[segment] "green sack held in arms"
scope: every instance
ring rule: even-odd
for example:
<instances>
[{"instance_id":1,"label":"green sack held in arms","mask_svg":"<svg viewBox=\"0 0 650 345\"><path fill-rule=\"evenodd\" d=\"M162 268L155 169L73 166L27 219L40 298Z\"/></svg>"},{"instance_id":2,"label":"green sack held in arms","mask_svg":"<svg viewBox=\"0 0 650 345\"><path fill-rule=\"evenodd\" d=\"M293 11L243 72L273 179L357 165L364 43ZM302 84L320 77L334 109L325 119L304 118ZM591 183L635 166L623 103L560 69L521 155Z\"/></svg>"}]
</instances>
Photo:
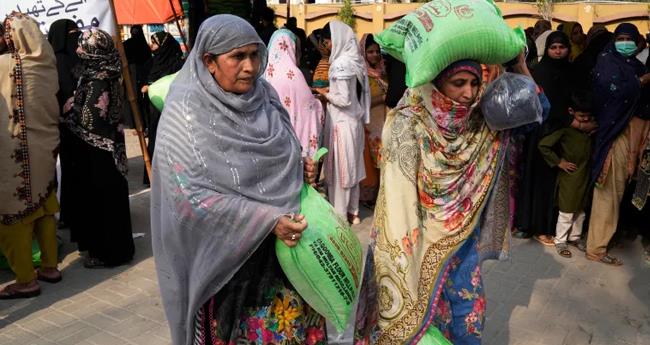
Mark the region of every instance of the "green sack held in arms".
<instances>
[{"instance_id":1,"label":"green sack held in arms","mask_svg":"<svg viewBox=\"0 0 650 345\"><path fill-rule=\"evenodd\" d=\"M173 74L165 76L159 79L150 85L148 89L148 95L151 102L158 111L162 111L166 97L168 93L171 84L174 80L178 72Z\"/></svg>"},{"instance_id":2,"label":"green sack held in arms","mask_svg":"<svg viewBox=\"0 0 650 345\"><path fill-rule=\"evenodd\" d=\"M362 250L360 242L346 220L338 216L331 205L311 186L305 183L300 194L301 204L300 213L305 216L308 226L295 247L290 248L278 238L276 242L276 254L280 264L287 277L296 290L311 307L330 321L340 333L344 331L356 300L362 276ZM328 150L320 149L314 158L315 163Z\"/></svg>"},{"instance_id":3,"label":"green sack held in arms","mask_svg":"<svg viewBox=\"0 0 650 345\"><path fill-rule=\"evenodd\" d=\"M432 81L446 67L459 60L470 59L486 64L502 64L514 58L524 49L526 43L525 32L519 27L513 30L503 20L501 12L492 0L433 0L404 17L382 32L374 38L384 51L406 64L406 84L410 87L416 87Z\"/></svg>"}]
</instances>

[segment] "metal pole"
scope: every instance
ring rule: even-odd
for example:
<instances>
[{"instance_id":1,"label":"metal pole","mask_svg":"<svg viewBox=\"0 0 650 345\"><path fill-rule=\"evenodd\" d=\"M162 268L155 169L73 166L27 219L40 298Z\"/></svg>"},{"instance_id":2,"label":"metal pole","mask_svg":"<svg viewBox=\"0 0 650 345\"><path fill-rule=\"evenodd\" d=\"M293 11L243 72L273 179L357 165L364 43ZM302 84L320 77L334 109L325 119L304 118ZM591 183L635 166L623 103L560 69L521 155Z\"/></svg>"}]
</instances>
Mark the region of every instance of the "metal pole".
<instances>
[{"instance_id":1,"label":"metal pole","mask_svg":"<svg viewBox=\"0 0 650 345\"><path fill-rule=\"evenodd\" d=\"M287 3L286 10L286 20L287 22L290 16L290 2L292 1L288 0L287 0L286 5Z\"/></svg>"},{"instance_id":2,"label":"metal pole","mask_svg":"<svg viewBox=\"0 0 650 345\"><path fill-rule=\"evenodd\" d=\"M115 25L118 30L117 36L115 42L120 55L122 66L122 72L130 105L132 111L142 153L146 171L150 181L152 181L151 168L151 161L147 149L147 145L144 136L140 111L137 102L137 98L133 88L131 76L129 71L128 62L125 55L120 33L119 32L119 25L117 22L114 0L109 1L113 15Z\"/></svg>"},{"instance_id":3,"label":"metal pole","mask_svg":"<svg viewBox=\"0 0 650 345\"><path fill-rule=\"evenodd\" d=\"M189 52L189 48L190 48L187 43L185 35L179 22L179 18L175 9L175 7L173 3L174 0L169 0L170 5L172 10L177 27L182 40L187 52Z\"/></svg>"}]
</instances>

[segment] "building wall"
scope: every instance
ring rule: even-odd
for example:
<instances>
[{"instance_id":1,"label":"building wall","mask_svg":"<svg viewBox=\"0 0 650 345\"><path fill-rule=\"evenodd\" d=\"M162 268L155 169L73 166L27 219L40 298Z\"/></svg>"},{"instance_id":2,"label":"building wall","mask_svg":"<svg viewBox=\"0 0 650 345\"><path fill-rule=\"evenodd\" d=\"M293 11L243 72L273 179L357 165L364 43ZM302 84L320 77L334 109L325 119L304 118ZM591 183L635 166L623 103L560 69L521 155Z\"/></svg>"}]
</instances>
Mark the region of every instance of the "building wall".
<instances>
[{"instance_id":1,"label":"building wall","mask_svg":"<svg viewBox=\"0 0 650 345\"><path fill-rule=\"evenodd\" d=\"M576 21L582 24L585 32L595 24L605 24L611 31L621 22L631 22L638 26L641 33L649 32L650 12L650 5L642 3L610 3L578 2L555 4L553 14L553 21L554 27L563 22ZM359 37L364 33L373 33L380 32L405 15L418 8L421 4L392 4L378 3L353 5L356 21L354 30ZM296 17L299 27L304 28L308 35L314 30L322 27L331 20L336 19L340 4L303 4L290 6L290 16ZM501 10L507 23L513 27L520 26L524 28L532 26L540 17L535 4L525 3L497 3ZM281 27L286 21L287 5L272 5L276 12L277 26Z\"/></svg>"}]
</instances>

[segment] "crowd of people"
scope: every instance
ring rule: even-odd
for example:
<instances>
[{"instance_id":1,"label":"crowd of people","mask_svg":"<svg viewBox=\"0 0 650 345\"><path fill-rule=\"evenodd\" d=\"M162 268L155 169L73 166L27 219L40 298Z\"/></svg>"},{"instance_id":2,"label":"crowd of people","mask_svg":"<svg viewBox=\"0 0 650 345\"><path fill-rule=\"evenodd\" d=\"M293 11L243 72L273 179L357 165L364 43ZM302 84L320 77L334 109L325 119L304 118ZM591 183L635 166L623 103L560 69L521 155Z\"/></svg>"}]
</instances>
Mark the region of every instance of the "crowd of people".
<instances>
[{"instance_id":1,"label":"crowd of people","mask_svg":"<svg viewBox=\"0 0 650 345\"><path fill-rule=\"evenodd\" d=\"M161 114L153 106L148 113L149 153L153 158L151 187L151 220L153 249L161 293L174 344L327 344L325 320L308 305L283 274L274 251L276 239L294 247L309 224L300 214L299 195L304 181L321 189L338 215L352 224L360 223L360 205L374 210L374 221L355 323L355 344L426 343L434 329L456 344L480 344L485 318L485 300L480 267L483 259L508 257L509 235L537 240L566 258L582 250L587 259L618 267L624 263L607 250L617 243L616 233L639 233L650 240L645 203L650 187L650 77L647 64L636 57L648 44L635 26L624 22L612 32L599 25L585 33L579 23L564 23L556 30L543 19L527 31L528 49L502 67L473 60L456 60L424 86L406 88L404 63L384 54L372 33L358 35L347 25L335 19L307 36L290 17L285 27L276 29L271 13L263 13L258 30L238 16L216 15L203 22L187 59L171 34L155 33L148 44L140 27L134 26L124 48L142 94L159 78L177 72ZM85 268L111 267L128 263L135 255L130 222L123 120L122 66L111 36L98 28L80 32L72 20L53 23L46 40L33 19L15 12L4 21L4 39L0 41L0 109L9 115L0 118L1 185L0 247L16 275L16 282L0 290L0 298L25 298L40 294L39 280L54 283L63 279L57 265L56 212L85 256ZM486 86L507 71L533 78L544 111L542 124L494 132L486 123L479 107ZM32 237L38 240L42 255L42 266L34 271L31 254ZM320 146L330 150L321 164L310 159ZM55 168L57 154L61 162L61 176L57 182ZM86 194L101 196L87 203ZM141 107L150 107L143 97Z\"/></svg>"}]
</instances>

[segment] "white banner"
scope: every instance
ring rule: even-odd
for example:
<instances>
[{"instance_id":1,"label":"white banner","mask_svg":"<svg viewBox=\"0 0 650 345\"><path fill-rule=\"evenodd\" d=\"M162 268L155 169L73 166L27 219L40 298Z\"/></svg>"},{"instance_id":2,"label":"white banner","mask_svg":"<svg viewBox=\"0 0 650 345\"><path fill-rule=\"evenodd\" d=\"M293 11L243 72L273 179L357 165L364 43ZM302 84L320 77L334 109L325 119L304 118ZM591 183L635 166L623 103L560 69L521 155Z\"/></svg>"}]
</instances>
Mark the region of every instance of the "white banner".
<instances>
[{"instance_id":1,"label":"white banner","mask_svg":"<svg viewBox=\"0 0 650 345\"><path fill-rule=\"evenodd\" d=\"M76 22L78 27L84 30L93 27L97 27L108 32L112 35L116 35L117 31L109 2L109 0L0 0L0 18L10 14L12 11L21 12L30 16L38 22L42 32L47 33L51 24L58 19L70 19Z\"/></svg>"}]
</instances>

